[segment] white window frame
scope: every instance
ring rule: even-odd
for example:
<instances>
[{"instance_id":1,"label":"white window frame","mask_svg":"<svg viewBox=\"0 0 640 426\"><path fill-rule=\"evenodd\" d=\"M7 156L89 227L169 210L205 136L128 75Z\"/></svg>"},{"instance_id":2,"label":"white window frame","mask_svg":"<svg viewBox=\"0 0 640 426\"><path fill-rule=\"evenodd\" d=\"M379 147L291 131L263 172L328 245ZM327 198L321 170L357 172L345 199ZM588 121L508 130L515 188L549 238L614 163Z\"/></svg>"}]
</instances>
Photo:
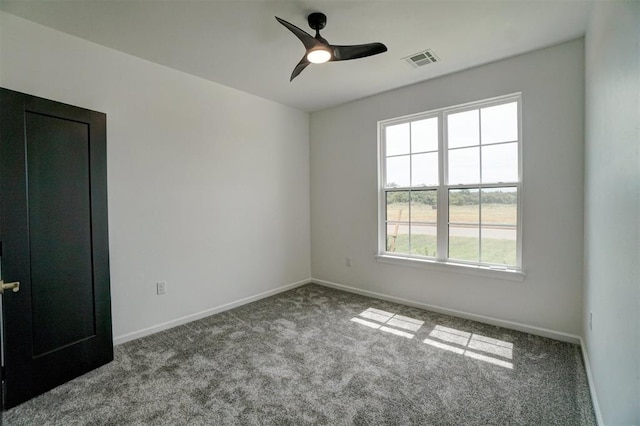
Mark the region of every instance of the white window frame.
<instances>
[{"instance_id":1,"label":"white window frame","mask_svg":"<svg viewBox=\"0 0 640 426\"><path fill-rule=\"evenodd\" d=\"M451 271L469 274L522 281L526 276L522 265L523 191L523 168L522 93L513 93L507 95L491 98L381 121L378 122L378 248L376 258L379 262ZM438 162L439 184L435 186L398 188L398 190L427 190L434 189L438 190L437 215L437 246L436 257L430 257L403 253L387 252L386 189L386 154L385 127L426 119L438 116ZM451 114L494 106L513 102L517 102L518 138L518 182L513 182L489 184L479 183L459 185L450 185L446 182L448 162L447 132L446 117ZM449 225L449 189L500 188L514 186L517 190L516 245L516 265L507 267L503 265L448 259ZM478 144L481 156L482 144ZM482 165L482 156L479 163Z\"/></svg>"}]
</instances>

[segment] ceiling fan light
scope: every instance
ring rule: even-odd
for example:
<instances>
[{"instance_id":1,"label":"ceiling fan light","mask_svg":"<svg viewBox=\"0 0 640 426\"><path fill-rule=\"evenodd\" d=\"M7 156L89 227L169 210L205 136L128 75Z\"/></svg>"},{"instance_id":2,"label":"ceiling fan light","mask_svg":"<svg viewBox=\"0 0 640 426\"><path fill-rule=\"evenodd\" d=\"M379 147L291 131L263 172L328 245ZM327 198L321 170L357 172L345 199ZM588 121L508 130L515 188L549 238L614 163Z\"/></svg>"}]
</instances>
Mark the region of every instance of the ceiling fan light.
<instances>
[{"instance_id":1,"label":"ceiling fan light","mask_svg":"<svg viewBox=\"0 0 640 426\"><path fill-rule=\"evenodd\" d=\"M309 62L318 64L328 62L331 58L331 52L324 48L315 49L310 51L307 55L307 59Z\"/></svg>"}]
</instances>

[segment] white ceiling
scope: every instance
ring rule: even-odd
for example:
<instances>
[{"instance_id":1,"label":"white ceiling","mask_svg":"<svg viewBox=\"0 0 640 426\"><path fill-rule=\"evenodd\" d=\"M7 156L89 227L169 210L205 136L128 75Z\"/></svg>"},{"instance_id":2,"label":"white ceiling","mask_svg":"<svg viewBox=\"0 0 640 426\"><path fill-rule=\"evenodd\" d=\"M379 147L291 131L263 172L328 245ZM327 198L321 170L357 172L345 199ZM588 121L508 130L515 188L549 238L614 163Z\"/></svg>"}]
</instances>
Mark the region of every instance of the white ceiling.
<instances>
[{"instance_id":1,"label":"white ceiling","mask_svg":"<svg viewBox=\"0 0 640 426\"><path fill-rule=\"evenodd\" d=\"M591 0L392 0L378 1L356 0L310 0L142 1L84 0L80 1L0 0L1 10L82 38L191 74L306 111L314 111L583 36L587 25ZM289 82L290 73L305 52L301 42L273 18L277 15L312 34L305 17L314 10L327 14L327 26L320 32L329 42L342 45L381 42L386 44L389 52L362 59L308 66L293 82ZM441 62L414 69L401 58L429 48L439 56Z\"/></svg>"}]
</instances>

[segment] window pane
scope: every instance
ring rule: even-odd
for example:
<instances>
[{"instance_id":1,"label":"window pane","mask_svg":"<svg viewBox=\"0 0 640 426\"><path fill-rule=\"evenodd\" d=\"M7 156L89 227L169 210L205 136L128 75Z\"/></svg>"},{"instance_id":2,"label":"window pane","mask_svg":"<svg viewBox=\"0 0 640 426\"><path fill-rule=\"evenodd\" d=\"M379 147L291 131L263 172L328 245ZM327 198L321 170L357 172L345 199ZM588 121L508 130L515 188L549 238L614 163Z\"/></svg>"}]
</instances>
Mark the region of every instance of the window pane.
<instances>
[{"instance_id":1,"label":"window pane","mask_svg":"<svg viewBox=\"0 0 640 426\"><path fill-rule=\"evenodd\" d=\"M386 251L391 252L402 253L409 254L409 226L405 224L389 223L387 224L386 247Z\"/></svg>"},{"instance_id":2,"label":"window pane","mask_svg":"<svg viewBox=\"0 0 640 426\"><path fill-rule=\"evenodd\" d=\"M452 150L448 151L448 184L478 183L480 179L480 167L479 148L476 147L472 148L468 148Z\"/></svg>"},{"instance_id":3,"label":"window pane","mask_svg":"<svg viewBox=\"0 0 640 426\"><path fill-rule=\"evenodd\" d=\"M425 120L415 121L411 123L411 151L413 152L438 151L438 117L433 117Z\"/></svg>"},{"instance_id":4,"label":"window pane","mask_svg":"<svg viewBox=\"0 0 640 426\"><path fill-rule=\"evenodd\" d=\"M517 142L504 144L488 146L482 146L482 179L483 183L518 182L518 157L517 153L518 147Z\"/></svg>"},{"instance_id":5,"label":"window pane","mask_svg":"<svg viewBox=\"0 0 640 426\"><path fill-rule=\"evenodd\" d=\"M462 147L466 146L479 145L479 127L478 110L472 110L459 113L451 114L447 116L448 148Z\"/></svg>"},{"instance_id":6,"label":"window pane","mask_svg":"<svg viewBox=\"0 0 640 426\"><path fill-rule=\"evenodd\" d=\"M391 191L386 193L386 221L403 221L407 222L410 220L409 201L409 191Z\"/></svg>"},{"instance_id":7,"label":"window pane","mask_svg":"<svg viewBox=\"0 0 640 426\"><path fill-rule=\"evenodd\" d=\"M410 155L405 156L386 158L386 186L391 188L396 187L408 187L410 184Z\"/></svg>"},{"instance_id":8,"label":"window pane","mask_svg":"<svg viewBox=\"0 0 640 426\"><path fill-rule=\"evenodd\" d=\"M449 190L449 223L462 223L479 224L480 220L479 209L479 189L462 189L458 190Z\"/></svg>"},{"instance_id":9,"label":"window pane","mask_svg":"<svg viewBox=\"0 0 640 426\"><path fill-rule=\"evenodd\" d=\"M482 202L482 225L490 224L517 225L517 188L511 187L499 188L483 189L481 194Z\"/></svg>"},{"instance_id":10,"label":"window pane","mask_svg":"<svg viewBox=\"0 0 640 426\"><path fill-rule=\"evenodd\" d=\"M437 246L436 235L436 225L411 225L411 254L433 257L436 257L436 250Z\"/></svg>"},{"instance_id":11,"label":"window pane","mask_svg":"<svg viewBox=\"0 0 640 426\"><path fill-rule=\"evenodd\" d=\"M437 190L428 190L424 191L411 191L411 222L426 222L435 224L437 221Z\"/></svg>"},{"instance_id":12,"label":"window pane","mask_svg":"<svg viewBox=\"0 0 640 426\"><path fill-rule=\"evenodd\" d=\"M516 102L500 105L481 109L482 137L482 144L513 141L518 140L518 127L517 106Z\"/></svg>"},{"instance_id":13,"label":"window pane","mask_svg":"<svg viewBox=\"0 0 640 426\"><path fill-rule=\"evenodd\" d=\"M411 168L412 176L411 184L413 187L420 186L438 186L438 152L431 153L412 155L412 170Z\"/></svg>"},{"instance_id":14,"label":"window pane","mask_svg":"<svg viewBox=\"0 0 640 426\"><path fill-rule=\"evenodd\" d=\"M478 262L479 260L479 227L470 225L449 225L449 253L448 257L452 259L463 260Z\"/></svg>"},{"instance_id":15,"label":"window pane","mask_svg":"<svg viewBox=\"0 0 640 426\"><path fill-rule=\"evenodd\" d=\"M385 127L386 133L386 155L388 156L406 154L410 153L410 139L409 134L410 126L409 122L397 125L389 126Z\"/></svg>"},{"instance_id":16,"label":"window pane","mask_svg":"<svg viewBox=\"0 0 640 426\"><path fill-rule=\"evenodd\" d=\"M493 263L507 265L516 265L517 241L517 236L516 227L510 227L482 226L481 233L482 237L481 250L481 261L487 263Z\"/></svg>"}]
</instances>

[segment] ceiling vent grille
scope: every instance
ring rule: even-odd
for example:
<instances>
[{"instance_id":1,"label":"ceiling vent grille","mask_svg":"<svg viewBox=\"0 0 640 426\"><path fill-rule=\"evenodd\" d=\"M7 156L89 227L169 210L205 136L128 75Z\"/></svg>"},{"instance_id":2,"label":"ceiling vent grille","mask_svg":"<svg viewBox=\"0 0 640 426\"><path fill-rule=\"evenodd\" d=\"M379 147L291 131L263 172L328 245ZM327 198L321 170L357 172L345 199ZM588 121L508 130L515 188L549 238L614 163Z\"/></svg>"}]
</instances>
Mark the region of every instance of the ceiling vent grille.
<instances>
[{"instance_id":1,"label":"ceiling vent grille","mask_svg":"<svg viewBox=\"0 0 640 426\"><path fill-rule=\"evenodd\" d=\"M427 50L413 54L407 57L403 58L406 62L410 64L414 68L421 67L432 63L439 62L440 60L431 49L427 49Z\"/></svg>"}]
</instances>

